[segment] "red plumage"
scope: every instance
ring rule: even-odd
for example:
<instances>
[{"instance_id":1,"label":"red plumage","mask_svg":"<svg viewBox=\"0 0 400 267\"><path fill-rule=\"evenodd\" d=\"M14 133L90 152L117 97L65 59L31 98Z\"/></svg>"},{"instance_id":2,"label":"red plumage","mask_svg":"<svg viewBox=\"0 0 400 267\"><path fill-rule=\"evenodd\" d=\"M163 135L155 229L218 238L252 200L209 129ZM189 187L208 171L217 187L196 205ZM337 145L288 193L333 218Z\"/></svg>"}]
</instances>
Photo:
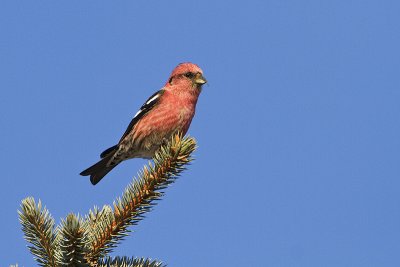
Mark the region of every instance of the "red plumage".
<instances>
[{"instance_id":1,"label":"red plumage","mask_svg":"<svg viewBox=\"0 0 400 267\"><path fill-rule=\"evenodd\" d=\"M196 104L201 91L202 86L206 81L201 70L196 64L190 63L181 63L173 71L164 87L161 90L150 97L135 116L117 145L105 151L100 155L104 158L80 174L85 176L90 175L92 184L96 184L110 171L121 162L127 159L134 158L151 158L164 142L169 139L174 133L179 132L186 134L195 113Z\"/></svg>"}]
</instances>

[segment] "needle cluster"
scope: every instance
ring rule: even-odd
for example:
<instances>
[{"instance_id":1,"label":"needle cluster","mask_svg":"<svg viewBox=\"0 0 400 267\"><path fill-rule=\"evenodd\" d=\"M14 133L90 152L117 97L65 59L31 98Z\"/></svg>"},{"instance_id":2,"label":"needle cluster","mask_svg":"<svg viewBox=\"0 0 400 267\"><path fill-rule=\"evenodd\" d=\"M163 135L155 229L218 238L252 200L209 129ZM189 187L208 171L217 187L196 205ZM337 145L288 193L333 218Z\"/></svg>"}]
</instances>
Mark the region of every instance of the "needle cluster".
<instances>
[{"instance_id":1,"label":"needle cluster","mask_svg":"<svg viewBox=\"0 0 400 267\"><path fill-rule=\"evenodd\" d=\"M138 178L133 180L126 188L121 196L114 201L112 206L106 205L100 209L95 207L85 216L70 214L56 227L54 220L47 209L42 204L40 200L36 203L34 199L30 197L23 200L19 216L25 238L30 244L28 248L40 266L49 266L54 267L63 266L94 266L98 267L107 266L117 267L121 266L128 267L156 267L164 265L160 261L143 258L125 257L108 257L110 253L130 231L129 227L138 223L163 195L163 190L177 179L181 173L192 160L191 154L196 148L196 144L193 138L174 135L167 144L162 146L153 159L154 164L150 162L138 173Z\"/></svg>"}]
</instances>

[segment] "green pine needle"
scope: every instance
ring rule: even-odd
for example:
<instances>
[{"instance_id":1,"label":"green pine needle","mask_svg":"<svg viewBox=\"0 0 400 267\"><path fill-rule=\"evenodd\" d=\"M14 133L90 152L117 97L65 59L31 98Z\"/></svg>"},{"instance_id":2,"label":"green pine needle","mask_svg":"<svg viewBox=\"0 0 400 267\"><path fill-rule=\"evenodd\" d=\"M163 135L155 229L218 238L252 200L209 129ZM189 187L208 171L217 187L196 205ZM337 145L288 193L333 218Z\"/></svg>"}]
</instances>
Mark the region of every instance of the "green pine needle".
<instances>
[{"instance_id":1,"label":"green pine needle","mask_svg":"<svg viewBox=\"0 0 400 267\"><path fill-rule=\"evenodd\" d=\"M56 258L60 266L83 267L88 265L85 257L87 252L87 246L89 242L87 233L88 231L87 227L83 224L81 219L73 214L69 214L66 219L61 221L61 226L58 230L60 235L59 246L56 252Z\"/></svg>"},{"instance_id":2,"label":"green pine needle","mask_svg":"<svg viewBox=\"0 0 400 267\"><path fill-rule=\"evenodd\" d=\"M54 230L54 220L51 216L46 208L42 206L41 202L39 199L37 206L34 199L29 197L22 201L21 207L21 211L18 211L21 224L22 224L22 229L25 235L25 238L32 246L27 246L36 259L40 266L56 266L55 253L55 242L56 236Z\"/></svg>"},{"instance_id":3,"label":"green pine needle","mask_svg":"<svg viewBox=\"0 0 400 267\"><path fill-rule=\"evenodd\" d=\"M170 142L162 146L153 159L154 163L149 162L139 173L138 178L133 180L126 188L121 196L114 201L112 206L106 205L101 209L94 207L83 220L78 216L70 213L56 229L53 220L47 209L43 207L40 200L36 203L32 197L24 199L21 204L21 211L18 211L25 238L30 244L29 248L39 265L48 267L71 266L84 267L88 266L103 267L158 267L163 266L161 262L143 258L131 258L123 257L109 258L108 255L117 244L130 232L129 227L138 223L163 195L162 190L175 181L186 167L192 160L191 154L196 148L196 143L193 138L177 135L172 137Z\"/></svg>"},{"instance_id":4,"label":"green pine needle","mask_svg":"<svg viewBox=\"0 0 400 267\"><path fill-rule=\"evenodd\" d=\"M159 267L166 266L162 264L162 262L154 260L142 258L135 258L121 257L117 257L115 258L107 258L100 261L98 267Z\"/></svg>"},{"instance_id":5,"label":"green pine needle","mask_svg":"<svg viewBox=\"0 0 400 267\"><path fill-rule=\"evenodd\" d=\"M89 224L94 224L91 233L92 238L91 251L89 254L89 262L95 262L101 258L105 257L130 231L127 227L137 224L151 208L155 204L154 200L159 200L163 194L161 191L174 181L192 160L191 154L196 148L196 144L194 138L177 136L172 137L169 143L161 147L154 157L154 164L150 163L139 173L139 177L127 186L122 195L113 202L113 210L106 206L102 212L103 216L88 216ZM90 222L95 218L94 222Z\"/></svg>"}]
</instances>

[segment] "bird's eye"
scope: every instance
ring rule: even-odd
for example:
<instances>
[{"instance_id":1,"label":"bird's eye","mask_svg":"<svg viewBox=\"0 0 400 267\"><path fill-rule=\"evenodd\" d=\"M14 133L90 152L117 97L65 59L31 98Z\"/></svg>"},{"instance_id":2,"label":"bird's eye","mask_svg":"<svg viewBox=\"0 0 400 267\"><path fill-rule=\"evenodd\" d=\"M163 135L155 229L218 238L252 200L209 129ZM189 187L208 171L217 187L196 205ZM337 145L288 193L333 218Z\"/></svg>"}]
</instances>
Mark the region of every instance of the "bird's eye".
<instances>
[{"instance_id":1,"label":"bird's eye","mask_svg":"<svg viewBox=\"0 0 400 267\"><path fill-rule=\"evenodd\" d=\"M195 75L191 72L188 72L183 75L188 78L193 78L194 76Z\"/></svg>"}]
</instances>

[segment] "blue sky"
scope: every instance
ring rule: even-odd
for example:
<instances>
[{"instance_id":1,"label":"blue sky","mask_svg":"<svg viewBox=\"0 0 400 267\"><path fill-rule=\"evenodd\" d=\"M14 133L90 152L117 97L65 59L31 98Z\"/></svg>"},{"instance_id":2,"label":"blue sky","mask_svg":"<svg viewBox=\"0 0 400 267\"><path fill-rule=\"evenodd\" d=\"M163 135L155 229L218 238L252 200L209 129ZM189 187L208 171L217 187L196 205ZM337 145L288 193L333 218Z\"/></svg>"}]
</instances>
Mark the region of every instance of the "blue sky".
<instances>
[{"instance_id":1,"label":"blue sky","mask_svg":"<svg viewBox=\"0 0 400 267\"><path fill-rule=\"evenodd\" d=\"M184 1L14 1L2 1L0 12L0 142L2 223L1 266L18 262L22 267L35 265L23 239L17 215L20 201L29 195L42 200L58 222L70 212L84 214L92 207L111 203L146 161L140 159L124 162L95 187L78 173L97 160L100 152L117 142L138 109L146 99L163 85L174 67L180 62L191 61L201 66L210 84L203 89L189 133L197 139L199 147L195 154L196 160L176 183L166 190L166 195L113 254L157 258L172 266L400 266L400 260L400 137L400 19L398 12L400 5L397 1L230 1L203 1L197 3Z\"/></svg>"}]
</instances>

